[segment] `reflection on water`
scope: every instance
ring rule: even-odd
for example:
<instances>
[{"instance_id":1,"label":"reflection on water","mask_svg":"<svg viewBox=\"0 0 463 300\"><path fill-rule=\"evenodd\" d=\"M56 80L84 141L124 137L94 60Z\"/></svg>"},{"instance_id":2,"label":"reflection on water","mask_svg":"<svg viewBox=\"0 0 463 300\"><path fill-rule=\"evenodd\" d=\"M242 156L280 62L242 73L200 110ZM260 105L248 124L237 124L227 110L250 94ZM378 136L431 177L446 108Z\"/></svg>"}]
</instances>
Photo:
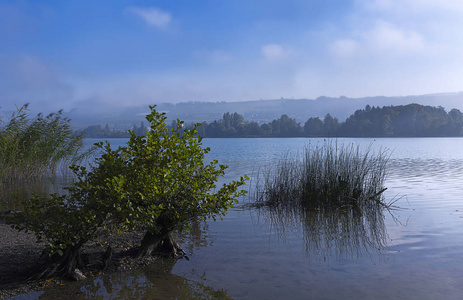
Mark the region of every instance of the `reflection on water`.
<instances>
[{"instance_id":1,"label":"reflection on water","mask_svg":"<svg viewBox=\"0 0 463 300\"><path fill-rule=\"evenodd\" d=\"M182 260L160 272L156 266L132 272L97 277L84 282L68 284L62 287L41 292L41 299L69 299L112 299L117 297L154 299L159 298L186 298L198 292L201 299L227 295L236 299L459 299L463 294L463 264L463 139L377 139L373 146L388 148L393 151L388 169L389 173L385 185L389 188L384 194L386 202L398 196L396 205L403 208L392 216L385 210L367 214L353 210L329 212L262 208L257 210L232 209L222 222L196 223L190 232L179 234L178 239L190 257L190 261ZM318 139L205 139L205 145L211 147L211 156L230 166L223 181L232 180L243 174L252 174L255 166L277 159L282 154L303 149L309 142L316 143ZM338 139L362 144L369 146L374 139ZM366 254L379 251L379 256ZM397 224L395 215L403 225Z\"/></svg>"},{"instance_id":2,"label":"reflection on water","mask_svg":"<svg viewBox=\"0 0 463 300\"><path fill-rule=\"evenodd\" d=\"M399 177L403 180L413 178L419 179L425 177L432 177L436 179L439 179L443 177L448 177L455 178L461 176L463 173L463 160L458 159L444 160L436 158L432 159L425 159L416 158L414 159L390 159L388 170L392 178Z\"/></svg>"},{"instance_id":3,"label":"reflection on water","mask_svg":"<svg viewBox=\"0 0 463 300\"><path fill-rule=\"evenodd\" d=\"M102 275L87 279L81 282L70 282L61 286L53 286L42 291L29 294L30 299L142 299L231 299L226 290L219 288L214 289L206 284L206 273L196 274L195 280L188 279L178 275L173 274L172 270L178 261L177 259L158 258L143 268L130 271L114 272L108 275ZM174 232L174 236L188 255L192 255L199 248L213 245L213 241L208 235L208 223L198 220L192 220L190 224L190 230L186 232ZM21 299L20 295L17 299Z\"/></svg>"},{"instance_id":4,"label":"reflection on water","mask_svg":"<svg viewBox=\"0 0 463 300\"><path fill-rule=\"evenodd\" d=\"M111 295L111 299L212 299L224 299L228 298L226 290L215 290L205 285L203 281L199 282L195 282L173 274L171 272L177 261L176 259L163 259L153 263L142 269L130 273L114 274L110 276L102 276L90 283L81 287L80 291L83 295L85 299L96 299L100 296L105 295Z\"/></svg>"},{"instance_id":5,"label":"reflection on water","mask_svg":"<svg viewBox=\"0 0 463 300\"><path fill-rule=\"evenodd\" d=\"M189 280L180 276L172 274L172 269L178 260L174 259L161 259L153 262L144 268L129 272L116 273L104 276L100 276L78 283L69 283L64 286L54 287L46 289L42 292L36 294L39 299L231 299L226 290L220 289L214 289L206 285L204 274L200 281Z\"/></svg>"},{"instance_id":6,"label":"reflection on water","mask_svg":"<svg viewBox=\"0 0 463 300\"><path fill-rule=\"evenodd\" d=\"M309 258L328 260L331 256L336 259L347 258L355 258L372 251L381 253L387 245L387 234L384 222L384 207L378 204L372 204L371 206L360 208L356 206L347 206L336 209L311 209L294 206L269 206L258 209L259 221L270 226L270 230L281 239L286 239L293 232L301 232L304 241L306 254Z\"/></svg>"},{"instance_id":7,"label":"reflection on water","mask_svg":"<svg viewBox=\"0 0 463 300\"><path fill-rule=\"evenodd\" d=\"M202 247L213 246L213 240L208 236L209 228L208 223L197 219L193 219L189 225L189 230L186 232L176 232L175 237L176 241L181 244L184 251L189 255L193 254L195 250L196 250Z\"/></svg>"}]
</instances>

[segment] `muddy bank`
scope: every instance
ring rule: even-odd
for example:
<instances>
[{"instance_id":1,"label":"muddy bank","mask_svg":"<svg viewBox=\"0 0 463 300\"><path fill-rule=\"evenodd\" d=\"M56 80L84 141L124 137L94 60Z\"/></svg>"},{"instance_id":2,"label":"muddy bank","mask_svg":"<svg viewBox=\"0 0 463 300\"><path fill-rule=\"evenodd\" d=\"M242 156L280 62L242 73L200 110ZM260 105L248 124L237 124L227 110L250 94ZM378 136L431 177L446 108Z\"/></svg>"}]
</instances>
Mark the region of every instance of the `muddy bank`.
<instances>
[{"instance_id":1,"label":"muddy bank","mask_svg":"<svg viewBox=\"0 0 463 300\"><path fill-rule=\"evenodd\" d=\"M48 280L32 281L28 279L37 271L40 266L40 258L45 245L37 242L35 235L31 233L19 232L0 220L0 299L7 299L16 295L43 290L51 286L64 284L68 281L58 278L53 278ZM122 234L101 237L99 240L86 244L83 249L83 254L87 259L89 263L87 267L82 270L85 276L90 277L102 274L101 267L102 257L106 249L106 243L110 243L114 252L113 257L106 269L104 270L104 274L109 274L115 272L119 272L139 268L151 263L155 260L163 258L133 259L129 250L140 243L142 237L142 233L120 233Z\"/></svg>"}]
</instances>

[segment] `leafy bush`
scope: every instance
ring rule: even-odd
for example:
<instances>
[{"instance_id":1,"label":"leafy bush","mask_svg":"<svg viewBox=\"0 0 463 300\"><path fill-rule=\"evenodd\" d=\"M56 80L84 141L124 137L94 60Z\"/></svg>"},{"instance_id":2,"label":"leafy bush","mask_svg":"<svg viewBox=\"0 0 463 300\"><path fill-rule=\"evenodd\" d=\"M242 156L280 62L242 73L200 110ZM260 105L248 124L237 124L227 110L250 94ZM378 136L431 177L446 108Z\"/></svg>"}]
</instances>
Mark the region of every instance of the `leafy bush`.
<instances>
[{"instance_id":1,"label":"leafy bush","mask_svg":"<svg viewBox=\"0 0 463 300\"><path fill-rule=\"evenodd\" d=\"M151 106L151 112L146 118L150 124L150 128L145 137L137 136L133 131L126 146L113 150L108 146L98 145L106 151L99 160L99 167L95 170L95 174L102 174L107 178L106 185L103 189L112 195L107 201L114 208L111 212L111 217L130 230L145 230L146 234L139 252L141 256L150 255L159 245L168 246L174 255L181 249L172 241L171 232L175 229L188 229L189 221L195 218L211 218L222 217L245 191L241 191L237 188L245 183L246 176L217 188L216 183L219 177L223 176L227 166L218 164L216 160L205 164L205 154L209 153L209 148L201 148L201 137L197 137L197 130L198 124L191 129L183 129L183 122L177 119L177 126L173 128L166 127L164 114L158 112Z\"/></svg>"},{"instance_id":2,"label":"leafy bush","mask_svg":"<svg viewBox=\"0 0 463 300\"><path fill-rule=\"evenodd\" d=\"M86 242L98 237L102 227L110 231L129 230L140 230L146 233L138 252L140 256L146 256L156 252L166 252L176 258L185 254L171 236L173 229L187 229L189 222L195 218L201 219L222 217L244 192L237 189L245 183L246 176L217 188L216 181L223 175L227 166L218 164L217 160L205 164L205 155L210 149L201 147L201 138L196 136L196 128L183 130L181 121L175 129L169 129L165 123L166 117L151 106L151 112L146 118L150 123L150 130L145 137L136 136L133 131L127 145L114 150L107 144L100 143L96 145L103 153L90 168L71 166L77 179L74 185L66 188L68 194L62 195L52 194L47 197L36 196L24 202L25 210L10 220L16 229L33 231L37 237L46 241L51 251L51 258L46 268L39 274L40 278L52 276L58 271L69 276L80 264L80 249Z\"/></svg>"},{"instance_id":3,"label":"leafy bush","mask_svg":"<svg viewBox=\"0 0 463 300\"><path fill-rule=\"evenodd\" d=\"M80 188L68 188L68 194L62 195L54 194L44 197L37 194L23 202L24 210L21 212L13 214L7 221L17 230L31 231L35 234L38 240L46 243L46 248L43 253L49 255L47 261L42 270L32 276L31 279L38 279L51 277L57 273L66 276L74 276L76 273L76 269L82 267L81 250L82 246L87 242L97 237L101 232L99 229L103 226L107 216L103 211L98 211L92 202L93 197L86 197Z\"/></svg>"}]
</instances>

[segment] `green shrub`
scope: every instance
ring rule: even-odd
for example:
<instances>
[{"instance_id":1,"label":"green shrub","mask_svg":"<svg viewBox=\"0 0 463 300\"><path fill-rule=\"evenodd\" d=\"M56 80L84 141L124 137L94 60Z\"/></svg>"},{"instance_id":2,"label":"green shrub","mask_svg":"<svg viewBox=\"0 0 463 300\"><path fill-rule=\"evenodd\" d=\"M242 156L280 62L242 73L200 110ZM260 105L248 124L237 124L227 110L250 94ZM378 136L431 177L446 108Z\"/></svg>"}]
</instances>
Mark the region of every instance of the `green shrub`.
<instances>
[{"instance_id":1,"label":"green shrub","mask_svg":"<svg viewBox=\"0 0 463 300\"><path fill-rule=\"evenodd\" d=\"M222 217L245 191L237 189L246 181L246 176L217 188L216 183L219 177L223 176L227 166L219 165L217 161L204 163L205 155L210 149L201 147L201 138L196 136L196 126L192 129L183 129L180 120L176 128L170 129L165 124L166 117L151 106L151 112L146 118L150 123L150 130L145 137L137 136L131 131L131 137L126 146L113 149L107 144L100 143L96 145L103 153L90 168L71 166L76 178L74 185L66 188L67 193L63 195L52 194L47 197L36 196L23 202L25 208L23 212L15 214L10 221L16 229L34 232L37 237L47 242L51 255L47 266L39 273L38 278L48 277L58 272L70 276L80 264L80 249L87 242L96 238L101 232L100 227L110 231L129 230L146 231L145 236L138 252L139 256L147 256L157 252L163 252L176 257L181 257L184 253L170 234L176 229L187 229L191 220Z\"/></svg>"},{"instance_id":2,"label":"green shrub","mask_svg":"<svg viewBox=\"0 0 463 300\"><path fill-rule=\"evenodd\" d=\"M93 172L107 178L107 185L101 189L114 195L107 199L114 209L111 213L113 218L130 230L142 230L146 231L139 253L140 256L150 255L162 245L166 251L176 255L181 250L172 239L171 232L175 229L188 229L189 223L193 218L221 218L245 191L237 189L246 181L246 176L217 188L216 182L224 173L227 166L218 164L216 160L205 164L205 154L209 153L209 148L201 148L201 137L196 136L198 124L191 129L184 129L182 121L177 120L177 127L171 128L165 125L166 116L158 112L151 106L151 113L145 117L151 126L145 137L137 136L133 131L126 146L113 150L108 146L98 145L106 151L99 160L99 167Z\"/></svg>"}]
</instances>

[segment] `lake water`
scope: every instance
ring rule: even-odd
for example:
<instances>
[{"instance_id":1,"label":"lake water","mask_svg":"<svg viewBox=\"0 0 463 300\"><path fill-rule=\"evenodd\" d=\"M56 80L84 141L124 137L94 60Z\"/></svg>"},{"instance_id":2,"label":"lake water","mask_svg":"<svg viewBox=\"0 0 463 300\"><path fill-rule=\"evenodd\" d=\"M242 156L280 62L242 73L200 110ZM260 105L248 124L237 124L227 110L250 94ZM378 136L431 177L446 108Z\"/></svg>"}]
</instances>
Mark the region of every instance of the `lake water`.
<instances>
[{"instance_id":1,"label":"lake water","mask_svg":"<svg viewBox=\"0 0 463 300\"><path fill-rule=\"evenodd\" d=\"M461 299L463 295L463 139L459 138L379 138L375 139L337 139L338 144L353 143L376 150L385 148L391 151L385 195L386 201L394 201L400 209L390 212L380 212L375 237L362 231L368 231L362 218L358 218L351 229L342 228L341 223L329 228L325 220L331 219L342 220L340 215L315 220L308 214L303 216L286 214L279 215L265 209L251 209L244 205L245 199L225 216L223 221L198 224L196 230L179 237L191 260L168 261L161 265L132 272L97 277L81 282L30 294L30 298L50 299L58 297L116 299L139 298L151 299L184 298L285 299ZM308 144L323 143L323 139L204 139L203 144L211 148L210 157L230 166L223 181L236 179L243 174L253 175L262 166L271 164L286 155L300 154ZM126 140L111 140L113 146ZM154 270L164 269L162 276ZM86 140L90 145L95 140ZM359 234L352 233L359 228Z\"/></svg>"}]
</instances>

